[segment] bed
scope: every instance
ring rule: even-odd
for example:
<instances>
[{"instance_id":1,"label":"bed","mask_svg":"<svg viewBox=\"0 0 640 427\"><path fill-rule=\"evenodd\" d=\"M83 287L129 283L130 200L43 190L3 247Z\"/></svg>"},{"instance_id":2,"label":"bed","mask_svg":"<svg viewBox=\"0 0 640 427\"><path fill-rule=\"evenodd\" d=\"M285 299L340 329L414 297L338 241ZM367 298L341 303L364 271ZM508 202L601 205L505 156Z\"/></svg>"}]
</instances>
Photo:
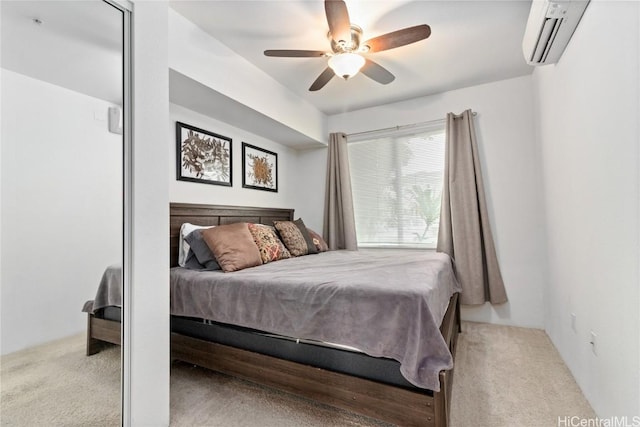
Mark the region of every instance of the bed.
<instances>
[{"instance_id":1,"label":"bed","mask_svg":"<svg viewBox=\"0 0 640 427\"><path fill-rule=\"evenodd\" d=\"M275 221L293 221L293 210L184 204L170 204L170 235L172 290L171 352L172 358L201 366L395 424L411 426L448 426L453 369L451 364L456 352L457 336L460 330L458 292L449 292L447 304L440 308L429 308L419 304L424 323L437 322L436 329L447 354L439 353L441 367L435 373L421 376L424 366L414 363L416 352L424 351L415 343L420 341L420 331L405 335L401 353L390 357L370 340L358 338L357 352L351 345L348 330L318 332L306 318L286 316L287 322L294 324L295 332L282 327L281 319L273 320L265 332L260 326L266 319L253 313L247 318L238 317L236 312L242 312L242 304L254 304L246 298L251 292L251 277L257 271L278 270L287 266L286 260L253 268L242 274L218 273L228 279L237 276L243 279L231 287L240 297L231 304L239 310L230 310L218 320L208 313L207 304L197 306L195 313L185 308L184 300L192 299L203 286L184 288L195 277L204 280L209 273L188 272L176 267L177 263L180 226L186 222L202 225L220 225L239 222L271 224ZM119 308L106 305L88 315L87 354L95 354L105 342L120 344ZM341 312L339 294L330 286L328 291L312 293L320 295L320 311L328 309L322 323L330 323L337 312L330 312L334 307ZM301 257L307 263L323 270L322 262L338 265L343 254L337 252ZM295 286L306 299L310 291L302 283ZM433 320L423 313L439 312ZM385 324L393 321L396 314L383 320ZM397 311L402 312L412 309L414 304ZM383 255L368 254L375 260ZM284 307L283 311L290 311L291 307Z\"/></svg>"}]
</instances>

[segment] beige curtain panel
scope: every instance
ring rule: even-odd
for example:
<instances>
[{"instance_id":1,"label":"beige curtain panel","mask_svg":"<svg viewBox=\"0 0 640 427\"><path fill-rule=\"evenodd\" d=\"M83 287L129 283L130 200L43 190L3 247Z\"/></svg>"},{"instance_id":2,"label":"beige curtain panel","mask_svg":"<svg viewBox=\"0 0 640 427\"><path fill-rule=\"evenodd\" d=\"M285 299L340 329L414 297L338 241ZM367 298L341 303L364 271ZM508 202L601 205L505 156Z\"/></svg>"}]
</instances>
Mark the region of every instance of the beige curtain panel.
<instances>
[{"instance_id":1,"label":"beige curtain panel","mask_svg":"<svg viewBox=\"0 0 640 427\"><path fill-rule=\"evenodd\" d=\"M324 237L330 249L338 249L357 250L357 245L355 223L347 144L347 136L343 133L331 133L329 139L327 165L327 179L325 199L324 226L323 231Z\"/></svg>"},{"instance_id":2,"label":"beige curtain panel","mask_svg":"<svg viewBox=\"0 0 640 427\"><path fill-rule=\"evenodd\" d=\"M437 251L449 254L454 260L455 272L462 287L461 304L482 304L488 301L496 305L508 301L498 262L488 217L473 118L471 110L466 110L459 117L450 112L447 116L444 181Z\"/></svg>"}]
</instances>

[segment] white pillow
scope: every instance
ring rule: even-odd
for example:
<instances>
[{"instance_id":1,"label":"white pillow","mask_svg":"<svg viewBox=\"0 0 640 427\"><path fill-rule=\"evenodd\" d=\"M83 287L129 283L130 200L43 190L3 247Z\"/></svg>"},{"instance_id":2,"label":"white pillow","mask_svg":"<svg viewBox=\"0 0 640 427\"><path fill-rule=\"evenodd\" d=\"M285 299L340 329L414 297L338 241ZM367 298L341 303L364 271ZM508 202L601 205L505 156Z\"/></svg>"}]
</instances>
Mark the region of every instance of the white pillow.
<instances>
[{"instance_id":1,"label":"white pillow","mask_svg":"<svg viewBox=\"0 0 640 427\"><path fill-rule=\"evenodd\" d=\"M190 249L190 245L186 242L185 237L195 230L198 229L203 229L212 228L216 226L200 226L189 223L183 223L180 229L179 238L179 249L178 266L184 267Z\"/></svg>"}]
</instances>

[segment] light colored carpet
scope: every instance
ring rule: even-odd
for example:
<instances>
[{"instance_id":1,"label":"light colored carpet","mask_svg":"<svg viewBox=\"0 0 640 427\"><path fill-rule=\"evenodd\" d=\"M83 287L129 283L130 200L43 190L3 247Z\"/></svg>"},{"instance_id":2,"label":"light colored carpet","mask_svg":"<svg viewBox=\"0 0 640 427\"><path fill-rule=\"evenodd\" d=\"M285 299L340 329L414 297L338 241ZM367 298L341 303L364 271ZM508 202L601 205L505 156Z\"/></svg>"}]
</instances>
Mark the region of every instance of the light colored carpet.
<instances>
[{"instance_id":1,"label":"light colored carpet","mask_svg":"<svg viewBox=\"0 0 640 427\"><path fill-rule=\"evenodd\" d=\"M4 356L0 360L0 426L36 427L45 426L120 426L120 348L115 346L108 349L94 357L85 357L86 336L82 334Z\"/></svg>"},{"instance_id":2,"label":"light colored carpet","mask_svg":"<svg viewBox=\"0 0 640 427\"><path fill-rule=\"evenodd\" d=\"M567 415L591 418L596 417L544 331L465 322L459 341L451 411L451 427L469 427L556 426L558 417ZM0 425L6 426L119 426L120 395L119 386L119 348L113 347L91 357L84 356L84 336L77 336L2 357L0 379ZM180 362L174 362L171 372L171 426L271 426L275 427L330 426L387 426L387 424L305 400L300 398Z\"/></svg>"},{"instance_id":3,"label":"light colored carpet","mask_svg":"<svg viewBox=\"0 0 640 427\"><path fill-rule=\"evenodd\" d=\"M452 427L476 426L480 427L511 426L535 427L558 426L558 416L576 416L583 418L595 418L594 413L559 354L544 331L540 330L478 323L463 323L463 333L459 337L452 397L451 420Z\"/></svg>"}]
</instances>

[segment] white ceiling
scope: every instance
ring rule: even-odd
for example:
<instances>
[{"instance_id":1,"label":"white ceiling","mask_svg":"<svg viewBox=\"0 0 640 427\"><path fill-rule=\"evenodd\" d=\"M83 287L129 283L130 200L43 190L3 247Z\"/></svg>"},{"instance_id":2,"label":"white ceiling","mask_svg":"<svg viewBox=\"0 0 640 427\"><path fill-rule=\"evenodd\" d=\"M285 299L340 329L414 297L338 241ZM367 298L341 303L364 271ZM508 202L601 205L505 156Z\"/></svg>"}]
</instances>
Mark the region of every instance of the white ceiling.
<instances>
[{"instance_id":1,"label":"white ceiling","mask_svg":"<svg viewBox=\"0 0 640 427\"><path fill-rule=\"evenodd\" d=\"M330 50L326 35L328 29L322 0L202 1L170 1L171 7L302 98L328 115L446 91L532 73L532 68L525 63L520 48L531 0L404 1L347 0L351 21L363 28L365 40L401 28L426 23L431 26L432 34L427 40L367 56L393 73L397 77L390 85L382 85L360 74L348 81L335 77L319 92L309 92L308 88L326 66L326 58L276 58L263 56L264 49L293 49ZM122 22L120 13L102 1L4 1L0 2L2 22L2 67L106 100L120 104L122 91ZM40 19L43 24L34 24L34 18Z\"/></svg>"},{"instance_id":2,"label":"white ceiling","mask_svg":"<svg viewBox=\"0 0 640 427\"><path fill-rule=\"evenodd\" d=\"M122 104L122 27L122 12L101 1L13 1L1 0L0 4L1 12L1 59L3 68L117 104ZM40 24L35 23L34 19L41 20Z\"/></svg>"},{"instance_id":3,"label":"white ceiling","mask_svg":"<svg viewBox=\"0 0 640 427\"><path fill-rule=\"evenodd\" d=\"M530 7L530 0L470 1L398 1L346 0L352 23L362 26L364 40L406 27L425 23L431 26L432 34L428 39L409 45L387 51L369 54L368 57L391 71L397 78L388 85L382 85L360 74L347 81L335 77L319 92L309 92L308 87L326 67L326 58L283 58L265 57L262 52L267 49L288 49L329 50L329 43L326 37L328 30L322 0L304 1L203 1L174 0L169 3L172 8L295 93L329 115L416 97L440 93L451 90L528 74L533 70L523 59L521 44Z\"/></svg>"}]
</instances>

